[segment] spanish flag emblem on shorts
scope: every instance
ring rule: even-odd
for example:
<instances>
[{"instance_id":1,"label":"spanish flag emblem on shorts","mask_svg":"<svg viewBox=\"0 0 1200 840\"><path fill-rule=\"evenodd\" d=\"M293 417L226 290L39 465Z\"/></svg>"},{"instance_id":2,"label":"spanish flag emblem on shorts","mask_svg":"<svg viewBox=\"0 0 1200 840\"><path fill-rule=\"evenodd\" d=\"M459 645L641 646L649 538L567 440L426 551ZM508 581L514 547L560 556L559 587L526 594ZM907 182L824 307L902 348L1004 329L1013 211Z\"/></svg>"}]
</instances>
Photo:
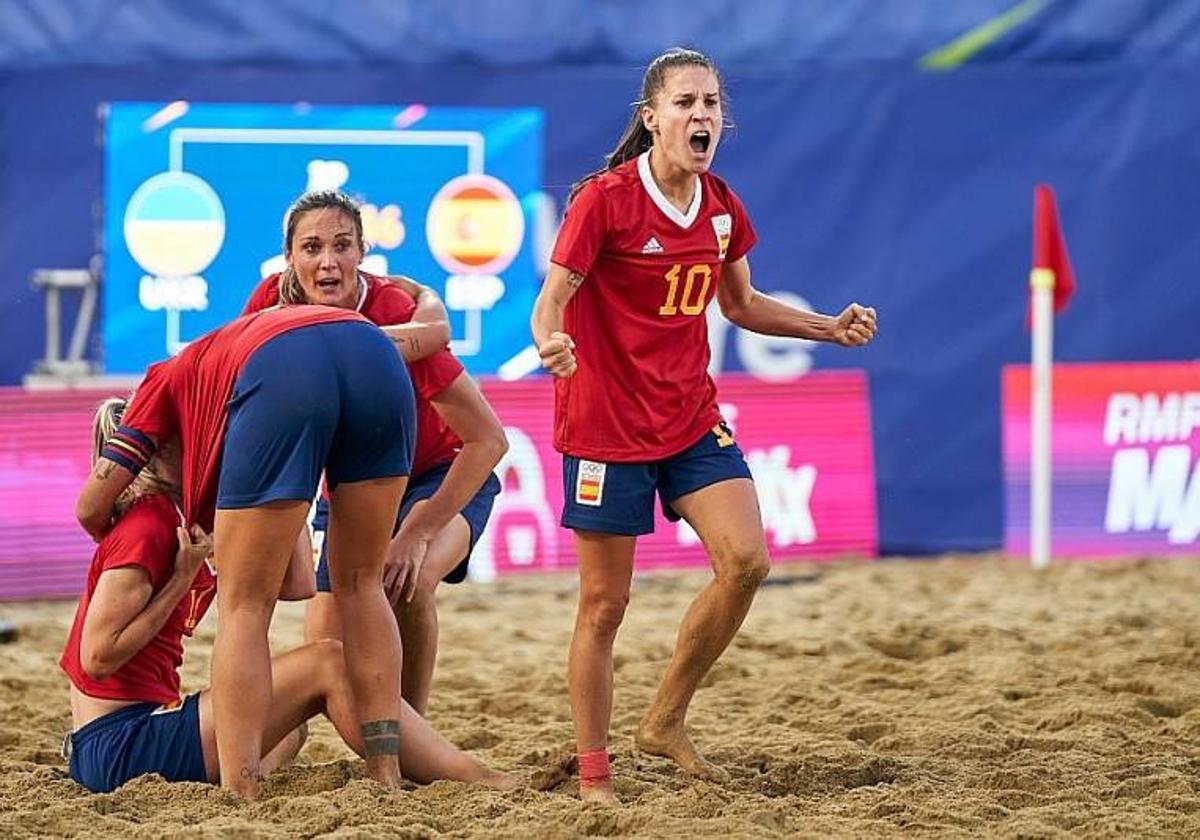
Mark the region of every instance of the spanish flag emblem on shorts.
<instances>
[{"instance_id":1,"label":"spanish flag emblem on shorts","mask_svg":"<svg viewBox=\"0 0 1200 840\"><path fill-rule=\"evenodd\" d=\"M577 504L599 507L602 503L603 489L606 470L606 464L592 461L580 460L576 484L575 500Z\"/></svg>"}]
</instances>

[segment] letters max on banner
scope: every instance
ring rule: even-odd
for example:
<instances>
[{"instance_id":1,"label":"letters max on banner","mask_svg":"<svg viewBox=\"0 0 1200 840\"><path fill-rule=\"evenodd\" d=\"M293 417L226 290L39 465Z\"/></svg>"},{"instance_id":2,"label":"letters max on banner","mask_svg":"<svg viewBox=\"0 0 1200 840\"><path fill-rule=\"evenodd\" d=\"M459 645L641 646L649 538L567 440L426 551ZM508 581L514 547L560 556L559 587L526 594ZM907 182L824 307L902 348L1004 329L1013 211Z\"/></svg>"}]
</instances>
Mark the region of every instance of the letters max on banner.
<instances>
[{"instance_id":1,"label":"letters max on banner","mask_svg":"<svg viewBox=\"0 0 1200 840\"><path fill-rule=\"evenodd\" d=\"M722 408L754 473L769 546L775 561L855 555L871 557L878 551L869 413L864 372L817 372L791 384L764 383L744 375L721 376ZM88 433L95 404L109 394L94 391L30 392L0 388L0 599L77 595L95 545L74 521L74 499L88 472ZM572 568L575 562L571 534L558 526L563 497L561 457L552 447L553 386L548 377L514 382L484 380L481 386L507 430L511 448L498 469L504 491L497 497L491 521L473 552L469 574L478 581L514 573ZM700 540L686 525L668 522L658 514L655 534L639 540L638 569L708 565ZM594 471L593 484L602 483L602 468ZM600 496L599 486L584 491Z\"/></svg>"},{"instance_id":2,"label":"letters max on banner","mask_svg":"<svg viewBox=\"0 0 1200 840\"><path fill-rule=\"evenodd\" d=\"M1200 536L1200 363L1116 364L1058 364L1053 377L1054 420L1052 434L1053 492L1052 544L1055 555L1102 556L1137 554L1196 553ZM1003 448L1006 550L1018 554L1028 552L1029 470L1029 372L1026 366L1005 367L1003 382Z\"/></svg>"}]
</instances>

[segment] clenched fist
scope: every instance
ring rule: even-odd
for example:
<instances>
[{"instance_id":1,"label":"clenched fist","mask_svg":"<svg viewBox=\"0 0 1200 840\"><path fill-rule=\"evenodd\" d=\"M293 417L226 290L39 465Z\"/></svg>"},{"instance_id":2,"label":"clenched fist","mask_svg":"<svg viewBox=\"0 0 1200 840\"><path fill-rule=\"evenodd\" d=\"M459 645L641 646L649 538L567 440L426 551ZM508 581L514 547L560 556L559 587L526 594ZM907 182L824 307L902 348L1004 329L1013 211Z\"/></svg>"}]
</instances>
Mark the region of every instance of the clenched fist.
<instances>
[{"instance_id":1,"label":"clenched fist","mask_svg":"<svg viewBox=\"0 0 1200 840\"><path fill-rule=\"evenodd\" d=\"M538 350L541 361L542 367L555 376L563 378L569 377L576 371L576 362L573 350L575 346L574 342L568 334L556 331L551 333L549 337L539 346Z\"/></svg>"},{"instance_id":2,"label":"clenched fist","mask_svg":"<svg viewBox=\"0 0 1200 840\"><path fill-rule=\"evenodd\" d=\"M868 344L877 333L876 313L874 308L862 306L856 303L851 303L837 317L833 330L832 337L833 342L845 347L853 347Z\"/></svg>"}]
</instances>

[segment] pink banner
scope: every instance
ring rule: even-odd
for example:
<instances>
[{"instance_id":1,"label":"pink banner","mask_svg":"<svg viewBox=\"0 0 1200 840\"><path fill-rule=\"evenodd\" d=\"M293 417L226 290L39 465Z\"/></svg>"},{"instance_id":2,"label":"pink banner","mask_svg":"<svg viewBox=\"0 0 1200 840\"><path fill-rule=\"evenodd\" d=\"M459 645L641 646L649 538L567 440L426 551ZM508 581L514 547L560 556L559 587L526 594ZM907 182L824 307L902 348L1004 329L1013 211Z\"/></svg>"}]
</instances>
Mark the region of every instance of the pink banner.
<instances>
[{"instance_id":1,"label":"pink banner","mask_svg":"<svg viewBox=\"0 0 1200 840\"><path fill-rule=\"evenodd\" d=\"M755 476L769 547L776 561L877 554L877 534L870 426L865 373L853 371L809 374L797 383L765 383L743 375L726 375L719 382L723 410ZM0 599L77 595L94 545L75 523L73 508L77 490L87 474L91 414L107 391L26 392L20 389L0 389ZM471 562L472 577L484 580L500 575L574 567L571 533L558 527L563 495L560 455L552 449L552 386L546 378L518 382L484 381L483 389L506 428L512 448L498 469L504 488ZM700 541L686 525L666 522L659 511L654 534L638 540L638 569L708 565Z\"/></svg>"},{"instance_id":2,"label":"pink banner","mask_svg":"<svg viewBox=\"0 0 1200 840\"><path fill-rule=\"evenodd\" d=\"M29 392L14 388L0 388L0 599L77 595L95 545L75 522L74 504L80 486L88 474L91 421L96 404L114 392Z\"/></svg>"},{"instance_id":3,"label":"pink banner","mask_svg":"<svg viewBox=\"0 0 1200 840\"><path fill-rule=\"evenodd\" d=\"M727 374L718 383L723 415L731 426L755 478L769 548L775 561L837 557L842 555L873 556L877 553L877 529L870 424L865 372L815 372L794 383L766 383L745 375ZM499 468L504 487L486 531L472 556L471 574L482 579L504 574L574 567L575 562L570 533L557 526L563 502L561 456L552 447L552 386L546 378L519 382L487 382L483 389L505 426L511 449ZM684 523L669 523L658 509L655 533L638 540L637 569L708 566L707 558L694 531Z\"/></svg>"},{"instance_id":4,"label":"pink banner","mask_svg":"<svg viewBox=\"0 0 1200 840\"><path fill-rule=\"evenodd\" d=\"M1196 553L1200 521L1200 363L1055 364L1053 378L1052 471L1052 552L1057 556L1107 556L1139 554ZM1008 366L1003 373L1003 462L1005 489L1005 550L1026 555L1029 548L1030 440L1030 375L1028 366Z\"/></svg>"}]
</instances>

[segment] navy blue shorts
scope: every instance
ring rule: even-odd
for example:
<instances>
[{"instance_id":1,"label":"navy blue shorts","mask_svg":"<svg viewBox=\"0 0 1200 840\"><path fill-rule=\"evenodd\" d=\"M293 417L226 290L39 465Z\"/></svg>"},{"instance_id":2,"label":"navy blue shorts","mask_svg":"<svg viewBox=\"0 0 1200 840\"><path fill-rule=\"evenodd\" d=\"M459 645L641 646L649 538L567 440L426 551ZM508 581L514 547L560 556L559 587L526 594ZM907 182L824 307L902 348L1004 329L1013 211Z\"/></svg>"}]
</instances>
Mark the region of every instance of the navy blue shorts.
<instances>
[{"instance_id":1,"label":"navy blue shorts","mask_svg":"<svg viewBox=\"0 0 1200 840\"><path fill-rule=\"evenodd\" d=\"M495 498L501 488L498 478L493 473L459 513L468 523L470 537L466 556L442 579L448 583L460 583L466 578L470 555L489 519ZM410 480L402 499L393 534L398 531L402 523L416 502L430 498L440 487L451 466L449 462L433 468ZM316 572L317 590L323 592L331 591L328 567L328 541L321 538L320 554ZM318 501L313 523L314 531L325 531L328 526L328 504L323 497Z\"/></svg>"},{"instance_id":2,"label":"navy blue shorts","mask_svg":"<svg viewBox=\"0 0 1200 840\"><path fill-rule=\"evenodd\" d=\"M669 458L650 463L600 463L567 455L563 457L564 507L561 523L564 528L632 536L654 533L654 498L656 491L668 520L677 521L681 516L670 506L676 499L712 484L735 478L752 478L742 452L734 442L727 426L721 423L686 450Z\"/></svg>"},{"instance_id":3,"label":"navy blue shorts","mask_svg":"<svg viewBox=\"0 0 1200 840\"><path fill-rule=\"evenodd\" d=\"M110 792L134 777L146 774L158 774L168 781L208 782L203 755L199 717L199 693L186 696L181 704L169 708L152 703L138 703L107 714L88 723L70 735L69 775L72 779L95 793Z\"/></svg>"},{"instance_id":4,"label":"navy blue shorts","mask_svg":"<svg viewBox=\"0 0 1200 840\"><path fill-rule=\"evenodd\" d=\"M408 371L391 341L374 325L352 321L308 325L276 336L256 350L247 361L236 380L230 401L218 488L218 509L255 507L274 500L312 500L323 468L330 488L342 483L409 474L416 431L414 397Z\"/></svg>"}]
</instances>

